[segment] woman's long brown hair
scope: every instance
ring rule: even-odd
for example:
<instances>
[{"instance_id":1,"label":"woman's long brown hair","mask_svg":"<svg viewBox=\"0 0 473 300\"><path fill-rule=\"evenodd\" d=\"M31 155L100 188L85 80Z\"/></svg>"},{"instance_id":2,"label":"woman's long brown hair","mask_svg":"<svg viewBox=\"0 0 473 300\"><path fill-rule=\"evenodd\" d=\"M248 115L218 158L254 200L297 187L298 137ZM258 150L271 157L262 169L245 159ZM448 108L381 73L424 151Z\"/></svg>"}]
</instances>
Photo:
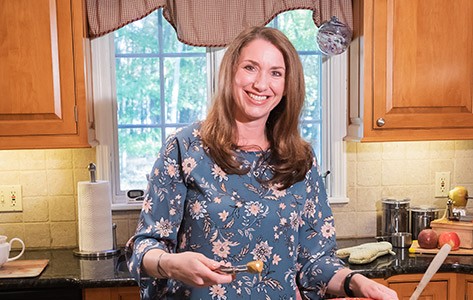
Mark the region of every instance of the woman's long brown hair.
<instances>
[{"instance_id":1,"label":"woman's long brown hair","mask_svg":"<svg viewBox=\"0 0 473 300\"><path fill-rule=\"evenodd\" d=\"M240 33L229 46L225 53L220 66L218 90L213 99L212 106L206 119L202 124L201 133L204 145L209 149L210 156L227 174L243 174L248 171L243 169L235 151L238 139L234 114L234 107L235 103L232 90L236 66L242 50L247 44L256 39L262 39L268 41L280 50L283 55L286 69L285 84L285 93L279 104L272 110L266 124L266 132L270 145L270 162L273 167L274 175L267 183L283 189L288 187L297 182L302 180L311 166L313 157L311 146L301 138L299 130L299 121L304 103L305 95L305 85L302 64L295 48L283 33L276 29L267 27L251 27Z\"/></svg>"}]
</instances>

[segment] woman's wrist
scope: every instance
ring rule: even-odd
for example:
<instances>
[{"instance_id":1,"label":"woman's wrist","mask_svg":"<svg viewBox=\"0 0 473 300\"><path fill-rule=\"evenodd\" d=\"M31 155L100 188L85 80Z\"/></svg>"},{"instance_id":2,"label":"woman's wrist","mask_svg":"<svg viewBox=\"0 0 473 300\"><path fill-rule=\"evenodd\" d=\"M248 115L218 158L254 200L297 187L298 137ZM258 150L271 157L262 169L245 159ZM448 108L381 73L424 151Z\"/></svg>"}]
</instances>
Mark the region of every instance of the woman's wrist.
<instances>
[{"instance_id":1,"label":"woman's wrist","mask_svg":"<svg viewBox=\"0 0 473 300\"><path fill-rule=\"evenodd\" d=\"M352 280L355 275L360 275L359 273L355 272L350 272L345 278L344 283L343 285L346 296L351 297L355 297L355 293L353 289L353 285Z\"/></svg>"},{"instance_id":2,"label":"woman's wrist","mask_svg":"<svg viewBox=\"0 0 473 300\"><path fill-rule=\"evenodd\" d=\"M166 279L170 278L170 277L167 272L163 269L162 264L162 260L163 256L168 254L167 252L163 252L158 256L157 260L156 267L157 272L161 278Z\"/></svg>"},{"instance_id":3,"label":"woman's wrist","mask_svg":"<svg viewBox=\"0 0 473 300\"><path fill-rule=\"evenodd\" d=\"M164 279L170 277L166 275L172 275L169 271L169 253L161 249L154 248L156 249L151 249L144 254L142 264L142 269L149 277L160 278Z\"/></svg>"}]
</instances>

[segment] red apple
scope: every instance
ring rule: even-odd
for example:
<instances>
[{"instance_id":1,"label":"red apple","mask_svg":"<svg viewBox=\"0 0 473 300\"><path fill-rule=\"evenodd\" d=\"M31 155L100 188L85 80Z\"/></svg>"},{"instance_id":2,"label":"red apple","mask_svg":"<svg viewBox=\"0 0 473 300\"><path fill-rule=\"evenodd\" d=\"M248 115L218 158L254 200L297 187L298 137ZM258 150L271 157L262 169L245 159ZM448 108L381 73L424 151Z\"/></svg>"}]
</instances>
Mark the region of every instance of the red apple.
<instances>
[{"instance_id":1,"label":"red apple","mask_svg":"<svg viewBox=\"0 0 473 300\"><path fill-rule=\"evenodd\" d=\"M436 232L434 230L430 229L423 229L419 234L417 238L418 239L418 243L421 248L430 249L437 248L438 242L438 236Z\"/></svg>"},{"instance_id":2,"label":"red apple","mask_svg":"<svg viewBox=\"0 0 473 300\"><path fill-rule=\"evenodd\" d=\"M443 232L439 235L438 240L438 247L440 248L445 244L450 244L450 245L452 248L452 250L458 250L460 246L460 239L457 233L455 232Z\"/></svg>"}]
</instances>

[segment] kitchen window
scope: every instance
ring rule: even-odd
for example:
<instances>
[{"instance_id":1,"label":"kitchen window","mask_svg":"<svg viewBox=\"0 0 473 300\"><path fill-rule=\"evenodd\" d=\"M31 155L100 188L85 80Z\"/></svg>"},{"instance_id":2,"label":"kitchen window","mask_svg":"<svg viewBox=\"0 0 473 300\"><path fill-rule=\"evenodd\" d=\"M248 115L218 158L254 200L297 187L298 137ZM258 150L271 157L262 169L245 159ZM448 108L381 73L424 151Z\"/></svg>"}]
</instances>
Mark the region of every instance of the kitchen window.
<instances>
[{"instance_id":1,"label":"kitchen window","mask_svg":"<svg viewBox=\"0 0 473 300\"><path fill-rule=\"evenodd\" d=\"M207 108L216 83L218 68L224 49L188 46L178 41L173 27L166 21L159 10L106 36L92 40L93 91L97 141L97 161L99 178L112 181L113 209L127 209L141 206L126 195L127 190L146 189L146 176L150 171L159 150L166 137L176 129L194 121L205 118ZM347 55L343 54L329 58L322 56L315 43L316 27L312 19L312 10L296 10L279 14L268 26L279 28L287 35L296 47L303 63L306 82L306 103L301 120L301 133L313 146L324 173L330 170L326 183L331 202L347 202L345 161L342 138L345 134L347 93Z\"/></svg>"}]
</instances>

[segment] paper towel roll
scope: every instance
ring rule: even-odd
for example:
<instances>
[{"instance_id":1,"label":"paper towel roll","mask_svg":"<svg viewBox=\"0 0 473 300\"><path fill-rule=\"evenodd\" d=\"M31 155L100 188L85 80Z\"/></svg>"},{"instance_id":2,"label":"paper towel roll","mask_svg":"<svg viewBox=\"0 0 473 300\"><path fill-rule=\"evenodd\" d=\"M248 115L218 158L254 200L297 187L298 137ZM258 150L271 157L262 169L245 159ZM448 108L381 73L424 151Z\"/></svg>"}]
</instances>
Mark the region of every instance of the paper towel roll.
<instances>
[{"instance_id":1,"label":"paper towel roll","mask_svg":"<svg viewBox=\"0 0 473 300\"><path fill-rule=\"evenodd\" d=\"M102 181L90 182L82 181L78 183L78 210L79 250L82 252L99 252L113 249L112 215L111 210L111 191L109 181Z\"/></svg>"}]
</instances>

